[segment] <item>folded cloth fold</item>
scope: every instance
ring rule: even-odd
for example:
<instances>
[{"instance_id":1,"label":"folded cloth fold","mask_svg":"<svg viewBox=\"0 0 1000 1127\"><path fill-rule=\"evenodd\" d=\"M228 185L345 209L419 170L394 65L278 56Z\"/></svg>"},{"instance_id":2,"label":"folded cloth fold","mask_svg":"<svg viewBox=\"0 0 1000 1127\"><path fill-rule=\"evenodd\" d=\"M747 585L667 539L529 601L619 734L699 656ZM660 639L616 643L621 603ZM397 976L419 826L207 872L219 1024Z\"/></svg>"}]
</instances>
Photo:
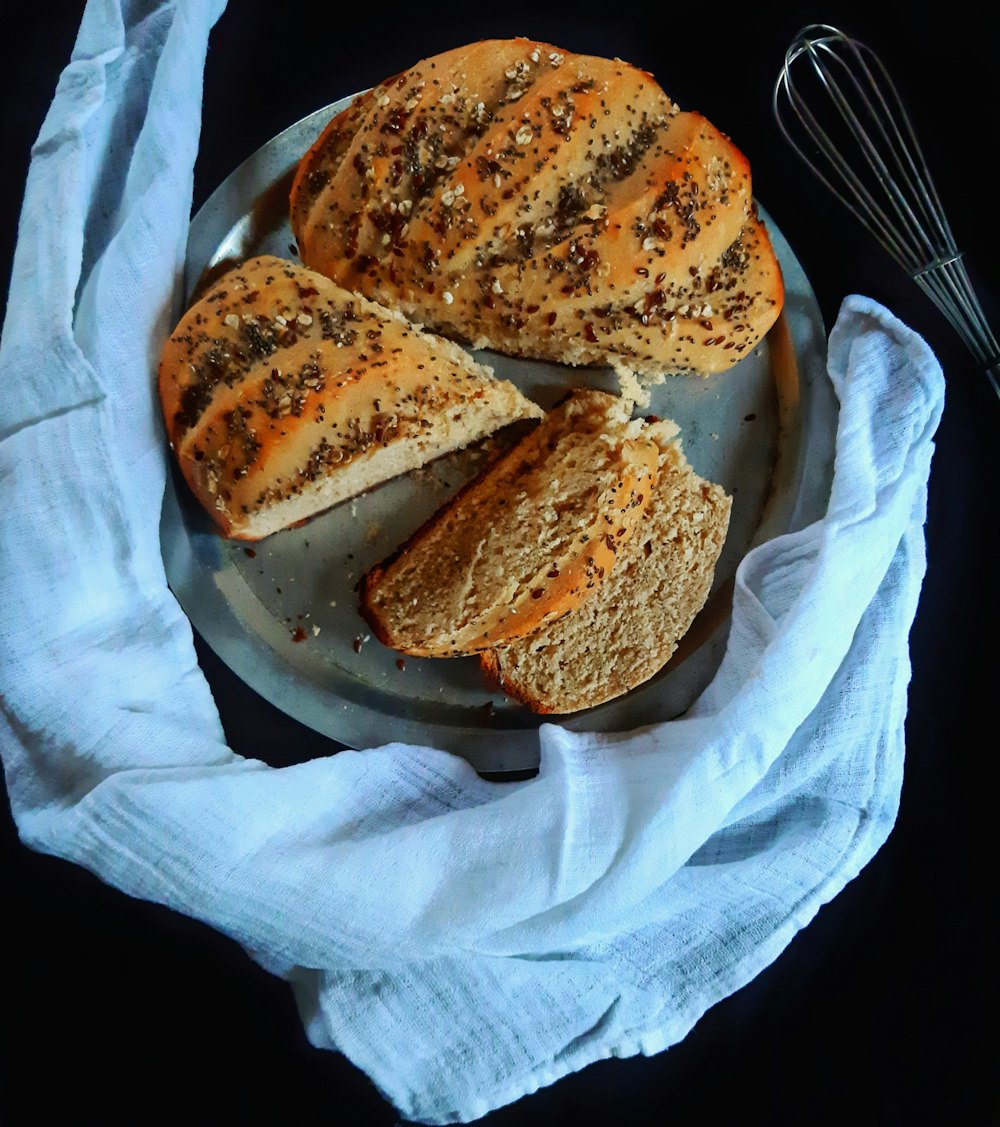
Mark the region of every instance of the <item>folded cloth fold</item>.
<instances>
[{"instance_id":1,"label":"folded cloth fold","mask_svg":"<svg viewBox=\"0 0 1000 1127\"><path fill-rule=\"evenodd\" d=\"M208 34L224 5L206 0L92 0L32 156L0 354L0 478L5 503L0 518L0 746L14 818L27 845L87 867L118 888L212 923L293 984L312 1043L346 1053L408 1118L429 1123L466 1122L604 1056L657 1052L681 1039L707 1008L753 978L870 859L892 829L900 793L910 628L923 575L926 486L944 384L926 343L873 300L846 298L829 341L829 374L840 402L833 493L824 519L755 548L738 569L728 650L714 680L685 717L630 734L586 735L544 725L538 777L503 786L480 778L462 759L430 748L393 744L275 770L228 748L208 687L197 665L190 626L167 588L157 531L168 463L152 383L157 351L178 310Z\"/></svg>"}]
</instances>

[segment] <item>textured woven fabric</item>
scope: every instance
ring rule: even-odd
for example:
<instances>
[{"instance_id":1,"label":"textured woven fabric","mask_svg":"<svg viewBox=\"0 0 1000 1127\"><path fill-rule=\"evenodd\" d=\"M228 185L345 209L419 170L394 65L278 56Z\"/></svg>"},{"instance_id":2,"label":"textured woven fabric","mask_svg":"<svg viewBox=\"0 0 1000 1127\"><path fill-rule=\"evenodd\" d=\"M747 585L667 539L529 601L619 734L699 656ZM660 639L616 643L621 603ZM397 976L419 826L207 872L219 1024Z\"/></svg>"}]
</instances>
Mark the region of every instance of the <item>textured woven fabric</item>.
<instances>
[{"instance_id":1,"label":"textured woven fabric","mask_svg":"<svg viewBox=\"0 0 1000 1127\"><path fill-rule=\"evenodd\" d=\"M118 888L212 923L293 984L311 1041L347 1054L407 1117L430 1123L465 1122L603 1056L657 1052L681 1039L707 1008L751 979L870 859L891 830L901 789L908 638L923 575L925 490L944 385L925 342L870 299L848 297L829 341L829 374L840 402L833 494L824 520L754 549L739 567L728 650L715 680L685 717L631 735L581 735L544 725L539 777L503 786L483 780L461 759L433 749L396 745L336 755L279 771L229 750L183 615L167 588L157 535L168 458L152 384L159 348L178 313L207 38L222 2L92 2L33 154L0 353L0 746L14 815L25 843L87 867Z\"/></svg>"}]
</instances>

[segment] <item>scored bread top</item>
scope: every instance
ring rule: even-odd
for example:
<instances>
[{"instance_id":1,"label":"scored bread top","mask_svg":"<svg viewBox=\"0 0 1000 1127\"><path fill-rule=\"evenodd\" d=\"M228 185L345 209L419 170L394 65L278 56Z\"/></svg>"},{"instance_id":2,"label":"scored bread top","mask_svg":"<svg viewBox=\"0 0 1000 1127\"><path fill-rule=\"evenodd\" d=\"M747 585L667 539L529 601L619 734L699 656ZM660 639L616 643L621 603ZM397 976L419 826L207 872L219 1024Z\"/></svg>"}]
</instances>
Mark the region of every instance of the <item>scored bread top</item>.
<instances>
[{"instance_id":1,"label":"scored bread top","mask_svg":"<svg viewBox=\"0 0 1000 1127\"><path fill-rule=\"evenodd\" d=\"M650 75L618 60L571 54L537 41L513 39L477 42L428 59L366 92L332 120L298 166L291 194L292 225L304 263L343 284L392 306L437 330L500 351L572 364L614 363L648 375L690 370L705 374L728 369L751 349L776 320L784 299L780 268L753 202L749 162L730 140L700 114L679 111Z\"/></svg>"},{"instance_id":2,"label":"scored bread top","mask_svg":"<svg viewBox=\"0 0 1000 1127\"><path fill-rule=\"evenodd\" d=\"M576 391L550 412L542 423L502 458L465 487L391 557L368 572L361 584L360 609L381 642L405 653L421 656L451 656L474 651L527 634L584 600L615 569L617 557L643 517L655 478L658 448L645 434L642 420L630 421L627 408L618 397L595 391Z\"/></svg>"},{"instance_id":3,"label":"scored bread top","mask_svg":"<svg viewBox=\"0 0 1000 1127\"><path fill-rule=\"evenodd\" d=\"M567 614L527 637L482 653L480 662L489 680L540 714L566 714L603 704L646 682L669 661L708 597L728 529L732 501L721 487L697 477L683 456L673 423L665 420L650 427L648 433L661 446L658 475L641 529L626 543L614 571L592 596Z\"/></svg>"},{"instance_id":4,"label":"scored bread top","mask_svg":"<svg viewBox=\"0 0 1000 1127\"><path fill-rule=\"evenodd\" d=\"M263 255L245 262L222 277L187 311L163 349L159 372L159 389L167 433L187 482L226 536L255 540L309 517L342 500L519 419L542 417L542 410L453 343L421 332L398 314L340 288L325 277L281 259Z\"/></svg>"}]
</instances>

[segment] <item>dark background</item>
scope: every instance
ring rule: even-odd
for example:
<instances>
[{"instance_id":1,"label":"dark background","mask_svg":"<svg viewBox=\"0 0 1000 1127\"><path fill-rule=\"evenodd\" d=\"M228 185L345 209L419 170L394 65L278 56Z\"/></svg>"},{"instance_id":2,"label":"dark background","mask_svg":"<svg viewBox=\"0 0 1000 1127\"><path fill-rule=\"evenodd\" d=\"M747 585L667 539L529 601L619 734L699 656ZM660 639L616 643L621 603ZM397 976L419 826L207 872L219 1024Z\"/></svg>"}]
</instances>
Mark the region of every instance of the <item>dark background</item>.
<instances>
[{"instance_id":1,"label":"dark background","mask_svg":"<svg viewBox=\"0 0 1000 1127\"><path fill-rule=\"evenodd\" d=\"M751 156L756 194L788 239L811 280L829 328L846 293L862 292L880 301L924 335L946 369L948 395L930 485L927 579L913 633L906 775L898 824L878 856L755 982L709 1012L684 1042L656 1058L599 1063L480 1121L494 1127L572 1124L912 1125L999 1124L995 913L996 699L996 454L1000 406L976 365L934 308L794 159L772 122L769 96L786 46L806 22L833 22L877 48L905 94L961 247L995 325L998 301L995 32L963 8L936 4L932 23L905 9L871 3L785 4L772 16L751 5L669 4L661 7L532 4L326 5L316 11L238 0L213 32L207 69L202 147L196 173L195 208L241 160L289 123L428 55L485 36L530 35L575 51L619 56L651 71L681 107L701 110ZM0 968L0 1124L20 1127L51 1121L79 1124L313 1122L391 1127L398 1119L365 1077L343 1058L307 1045L288 988L255 966L229 941L197 922L128 898L74 866L24 850L6 810L0 817L3 866ZM72 46L83 5L19 5L0 74L3 151L0 274L6 286L29 150ZM324 754L332 745L258 699L201 647L232 747L243 754L278 762Z\"/></svg>"}]
</instances>

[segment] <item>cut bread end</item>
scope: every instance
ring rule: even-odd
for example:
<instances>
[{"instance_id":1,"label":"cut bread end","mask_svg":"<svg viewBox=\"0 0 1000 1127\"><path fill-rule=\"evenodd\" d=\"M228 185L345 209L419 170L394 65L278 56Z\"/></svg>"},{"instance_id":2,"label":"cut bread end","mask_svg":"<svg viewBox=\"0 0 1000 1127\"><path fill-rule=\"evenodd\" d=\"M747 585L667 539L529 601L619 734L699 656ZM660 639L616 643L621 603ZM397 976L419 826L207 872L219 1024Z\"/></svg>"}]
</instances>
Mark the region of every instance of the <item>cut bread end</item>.
<instances>
[{"instance_id":1,"label":"cut bread end","mask_svg":"<svg viewBox=\"0 0 1000 1127\"><path fill-rule=\"evenodd\" d=\"M220 513L224 534L233 539L258 540L283 529L299 525L348 499L356 497L386 482L423 467L443 456L469 447L513 423L537 419L543 412L500 380L481 399L470 399L463 405L460 420L448 411L434 413L429 420L411 420L412 426L400 425L400 430L411 432L385 445L371 447L339 464L334 472L303 483L298 492L240 514Z\"/></svg>"}]
</instances>

